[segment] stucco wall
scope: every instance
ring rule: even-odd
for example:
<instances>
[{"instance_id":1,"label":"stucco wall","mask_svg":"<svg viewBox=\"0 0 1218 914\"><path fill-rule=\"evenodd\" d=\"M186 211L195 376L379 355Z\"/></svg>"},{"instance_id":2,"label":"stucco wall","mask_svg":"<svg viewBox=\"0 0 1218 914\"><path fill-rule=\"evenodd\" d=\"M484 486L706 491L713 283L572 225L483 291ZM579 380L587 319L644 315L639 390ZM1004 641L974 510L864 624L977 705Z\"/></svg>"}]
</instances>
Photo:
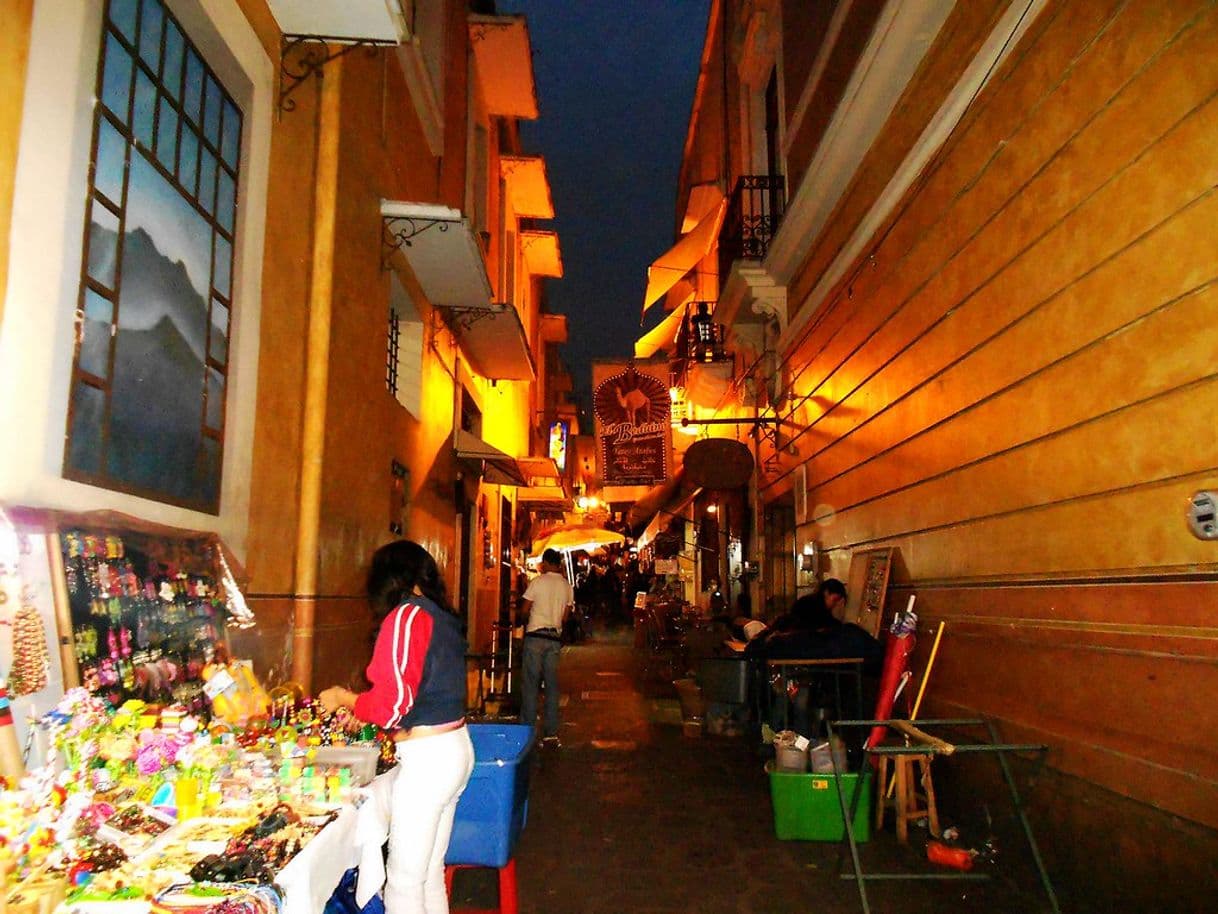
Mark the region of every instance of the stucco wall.
<instances>
[{"instance_id":1,"label":"stucco wall","mask_svg":"<svg viewBox=\"0 0 1218 914\"><path fill-rule=\"evenodd\" d=\"M1043 739L1054 746L1053 765L1117 792L1211 826L1218 825L1218 763L1207 749L1218 680L1218 635L1204 607L1213 605L1218 548L1190 537L1182 518L1187 495L1218 483L1218 459L1211 427L1218 399L1215 275L1218 263L1213 188L1218 182L1217 13L1203 3L1103 3L1049 4L840 288L824 302L793 299L794 307L817 309L790 356L805 429L793 441L807 470L817 520L799 531L827 547L831 572L845 578L853 551L884 544L900 548L894 602L916 591L924 620L949 623L930 694L942 710L997 715L1011 734ZM807 293L846 230L875 197L850 196L792 288ZM867 159L878 162L886 142L906 143L911 127L899 108Z\"/></svg>"}]
</instances>

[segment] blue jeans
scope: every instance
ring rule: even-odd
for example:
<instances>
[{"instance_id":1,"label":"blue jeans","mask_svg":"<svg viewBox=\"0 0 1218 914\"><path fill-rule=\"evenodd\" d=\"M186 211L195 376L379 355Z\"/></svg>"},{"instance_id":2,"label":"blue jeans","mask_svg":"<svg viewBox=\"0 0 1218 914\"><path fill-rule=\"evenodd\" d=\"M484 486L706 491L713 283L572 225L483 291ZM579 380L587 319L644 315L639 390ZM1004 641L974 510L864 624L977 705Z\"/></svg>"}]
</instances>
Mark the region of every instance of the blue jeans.
<instances>
[{"instance_id":1,"label":"blue jeans","mask_svg":"<svg viewBox=\"0 0 1218 914\"><path fill-rule=\"evenodd\" d=\"M523 673L521 707L521 723L534 727L536 721L539 689L544 680L546 694L543 731L544 736L557 736L559 723L559 701L558 668L561 646L560 642L539 637L525 636L523 650Z\"/></svg>"}]
</instances>

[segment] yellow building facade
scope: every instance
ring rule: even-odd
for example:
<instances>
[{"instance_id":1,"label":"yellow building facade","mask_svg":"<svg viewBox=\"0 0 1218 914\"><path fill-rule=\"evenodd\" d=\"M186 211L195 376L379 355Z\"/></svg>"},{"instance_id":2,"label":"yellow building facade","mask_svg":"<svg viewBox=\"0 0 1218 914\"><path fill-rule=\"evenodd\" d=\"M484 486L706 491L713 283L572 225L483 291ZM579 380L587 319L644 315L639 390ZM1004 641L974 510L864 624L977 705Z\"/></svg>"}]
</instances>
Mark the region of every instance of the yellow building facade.
<instances>
[{"instance_id":1,"label":"yellow building facade","mask_svg":"<svg viewBox=\"0 0 1218 914\"><path fill-rule=\"evenodd\" d=\"M260 622L255 630L234 635L234 649L273 681L294 677L306 686L360 682L371 621L362 596L366 560L376 547L401 535L419 541L437 558L468 625L472 650L483 650L510 594L520 472L514 460L543 452L544 363L562 316L544 314L544 281L563 271L543 158L523 150L517 124L539 116L524 17L470 13L466 4L297 4L275 0L113 0L102 4L39 0L6 6L0 153L0 274L6 281L0 327L0 412L13 434L0 455L0 503L72 511L114 511L170 529L216 532L244 566L246 595ZM198 289L203 315L141 313L129 297L152 268L135 260L139 242L159 268ZM202 406L155 382L164 346L140 362L133 341L175 323L184 327L181 361L202 377ZM180 414L192 413L193 447L176 479L168 472Z\"/></svg>"}]
</instances>

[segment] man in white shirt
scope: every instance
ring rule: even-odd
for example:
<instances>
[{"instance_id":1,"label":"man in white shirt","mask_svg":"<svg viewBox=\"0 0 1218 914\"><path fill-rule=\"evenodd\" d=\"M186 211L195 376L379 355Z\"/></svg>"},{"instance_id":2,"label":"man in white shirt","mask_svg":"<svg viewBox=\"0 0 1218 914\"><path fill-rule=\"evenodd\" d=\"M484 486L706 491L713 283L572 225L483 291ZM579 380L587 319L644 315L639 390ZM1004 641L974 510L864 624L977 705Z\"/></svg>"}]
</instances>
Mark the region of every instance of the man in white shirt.
<instances>
[{"instance_id":1,"label":"man in white shirt","mask_svg":"<svg viewBox=\"0 0 1218 914\"><path fill-rule=\"evenodd\" d=\"M558 550L548 549L542 554L541 573L528 586L522 598L522 605L528 616L523 651L523 672L521 710L521 722L530 726L536 723L539 689L544 680L546 695L543 724L543 745L558 745L559 707L558 665L561 648L561 634L565 616L574 603L572 586L561 573L562 559Z\"/></svg>"}]
</instances>

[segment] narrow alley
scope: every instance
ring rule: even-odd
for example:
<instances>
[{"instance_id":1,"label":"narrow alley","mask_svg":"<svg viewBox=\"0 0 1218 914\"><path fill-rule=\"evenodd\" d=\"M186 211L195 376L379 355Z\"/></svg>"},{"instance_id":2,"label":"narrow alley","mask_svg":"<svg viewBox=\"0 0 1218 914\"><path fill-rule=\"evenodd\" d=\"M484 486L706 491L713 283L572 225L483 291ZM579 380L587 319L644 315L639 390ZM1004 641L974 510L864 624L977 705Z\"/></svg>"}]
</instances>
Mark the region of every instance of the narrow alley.
<instances>
[{"instance_id":1,"label":"narrow alley","mask_svg":"<svg viewBox=\"0 0 1218 914\"><path fill-rule=\"evenodd\" d=\"M451 914L448 902L495 910L494 874L519 886L498 908L506 914L1144 914L1198 914L1218 908L1218 444L1218 0L0 0L0 914ZM841 847L837 833L862 821L876 833ZM835 804L842 783L859 799L861 821Z\"/></svg>"},{"instance_id":2,"label":"narrow alley","mask_svg":"<svg viewBox=\"0 0 1218 914\"><path fill-rule=\"evenodd\" d=\"M671 684L645 674L642 654L632 647L629 628L598 628L593 640L564 648L560 673L564 698L561 748L538 747L534 760L527 823L516 851L520 910L531 914L789 914L805 909L832 914L856 914L861 910L854 882L839 878L839 843L777 840L763 752L742 737L683 737L680 708ZM1018 869L1019 884L998 872L993 883L873 883L868 889L873 911L907 914L941 914L945 911L1019 914L1046 909L1031 872ZM868 866L925 872L925 833L912 839L911 850L896 846L890 819L888 830L863 847ZM494 870L458 871L452 906L494 907Z\"/></svg>"}]
</instances>

